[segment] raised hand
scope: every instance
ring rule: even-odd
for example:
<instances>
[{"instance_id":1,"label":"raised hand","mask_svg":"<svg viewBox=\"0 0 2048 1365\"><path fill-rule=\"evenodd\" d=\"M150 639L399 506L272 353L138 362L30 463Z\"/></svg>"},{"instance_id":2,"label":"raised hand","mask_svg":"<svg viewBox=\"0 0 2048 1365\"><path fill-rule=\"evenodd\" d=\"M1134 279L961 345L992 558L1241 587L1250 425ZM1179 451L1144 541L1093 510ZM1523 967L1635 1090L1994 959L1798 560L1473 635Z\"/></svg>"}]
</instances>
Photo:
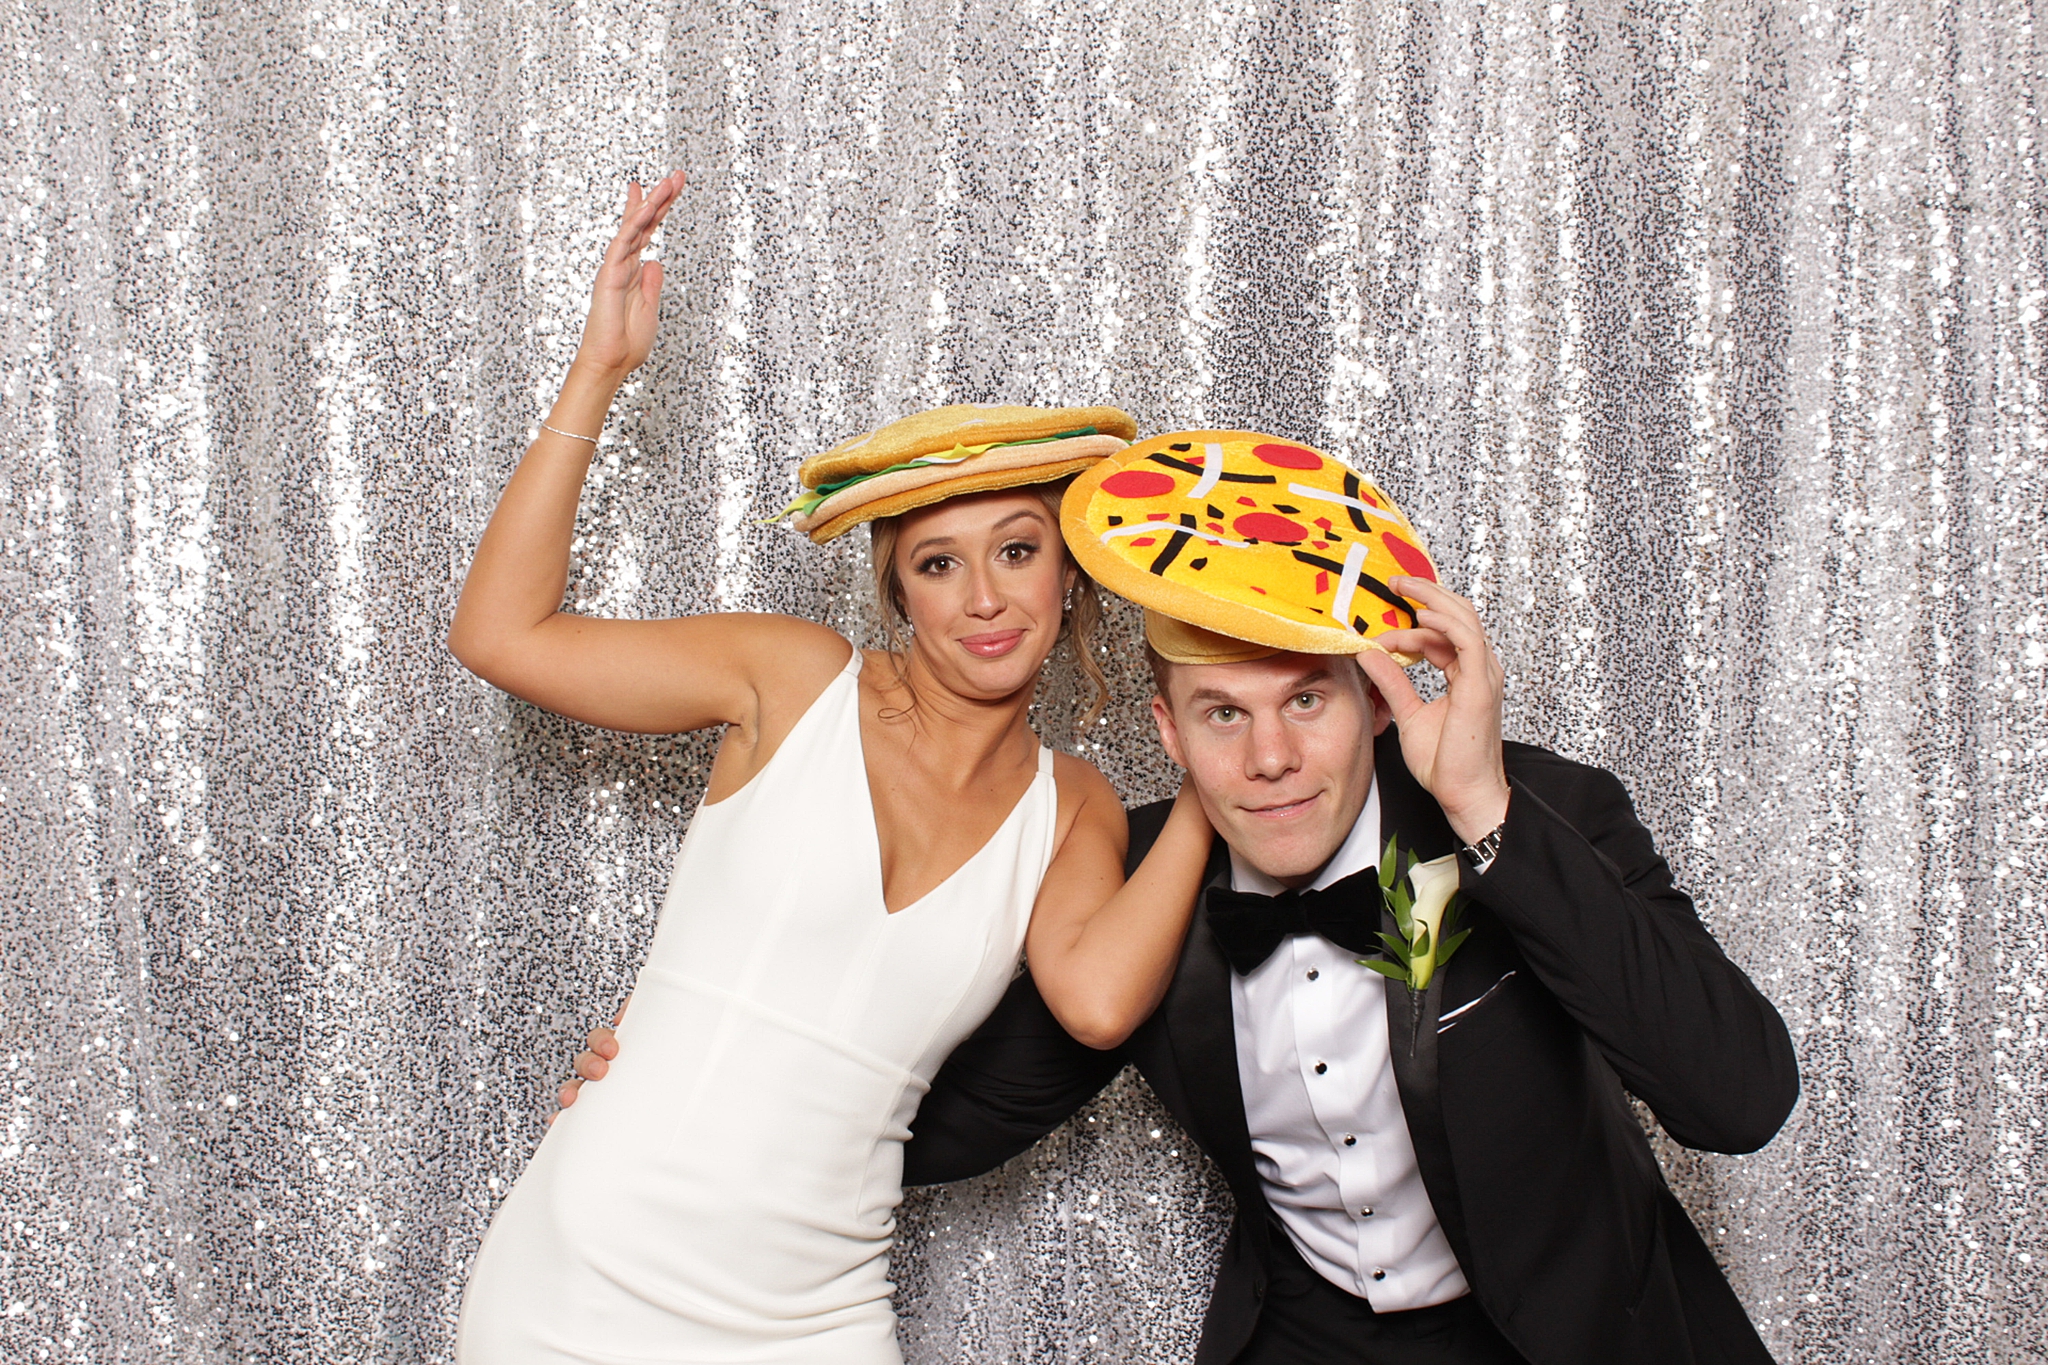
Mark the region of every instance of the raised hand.
<instances>
[{"instance_id":1,"label":"raised hand","mask_svg":"<svg viewBox=\"0 0 2048 1365\"><path fill-rule=\"evenodd\" d=\"M658 261L642 260L642 252L673 206L684 183L684 174L677 170L644 192L637 181L629 184L619 231L610 243L593 286L591 304L575 363L619 379L636 368L649 356L657 328L663 268Z\"/></svg>"},{"instance_id":2,"label":"raised hand","mask_svg":"<svg viewBox=\"0 0 2048 1365\"><path fill-rule=\"evenodd\" d=\"M1501 717L1505 680L1472 602L1426 579L1397 576L1389 582L1394 591L1420 604L1416 628L1384 632L1357 661L1391 707L1408 769L1439 803L1460 840L1475 842L1502 824L1510 795L1503 765ZM1446 676L1445 694L1426 705L1388 650L1421 655Z\"/></svg>"}]
</instances>

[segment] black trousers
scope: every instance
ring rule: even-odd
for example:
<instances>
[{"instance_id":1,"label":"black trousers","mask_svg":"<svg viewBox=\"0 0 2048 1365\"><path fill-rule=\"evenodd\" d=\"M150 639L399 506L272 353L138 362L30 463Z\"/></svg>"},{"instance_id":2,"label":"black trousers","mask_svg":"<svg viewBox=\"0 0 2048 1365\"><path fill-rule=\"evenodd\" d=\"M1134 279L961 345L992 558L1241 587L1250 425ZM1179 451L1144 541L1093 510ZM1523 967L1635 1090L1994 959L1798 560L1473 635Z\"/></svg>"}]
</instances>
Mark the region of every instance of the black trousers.
<instances>
[{"instance_id":1,"label":"black trousers","mask_svg":"<svg viewBox=\"0 0 2048 1365\"><path fill-rule=\"evenodd\" d=\"M1233 1365L1526 1365L1525 1359L1498 1333L1473 1295L1422 1309L1376 1314L1368 1301L1330 1283L1303 1260L1286 1233L1276 1224L1272 1236L1272 1265L1257 1329Z\"/></svg>"}]
</instances>

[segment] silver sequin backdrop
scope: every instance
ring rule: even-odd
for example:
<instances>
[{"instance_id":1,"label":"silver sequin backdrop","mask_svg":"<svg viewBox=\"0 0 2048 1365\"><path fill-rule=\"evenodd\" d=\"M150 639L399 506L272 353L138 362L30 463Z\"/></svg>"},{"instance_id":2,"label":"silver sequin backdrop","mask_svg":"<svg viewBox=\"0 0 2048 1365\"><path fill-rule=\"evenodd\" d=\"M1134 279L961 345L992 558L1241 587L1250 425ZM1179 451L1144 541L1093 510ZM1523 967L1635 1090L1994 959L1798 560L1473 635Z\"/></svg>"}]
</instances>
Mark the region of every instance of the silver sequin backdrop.
<instances>
[{"instance_id":1,"label":"silver sequin backdrop","mask_svg":"<svg viewBox=\"0 0 2048 1365\"><path fill-rule=\"evenodd\" d=\"M2011 1362L2043 1359L2047 775L2042 14L2029 0L1451 0L773 4L49 1L0 14L0 583L0 1052L0 1357L26 1362L446 1362L463 1273L494 1205L524 1164L579 1035L626 991L705 771L706 740L621 737L560 722L466 677L440 645L469 548L566 363L624 177L682 165L695 176L659 247L670 281L660 346L614 412L583 507L571 600L591 613L787 610L867 631L857 544L820 552L773 524L799 456L910 408L956 400L1123 404L1145 429L1244 424L1320 444L1382 477L1492 620L1511 680L1510 732L1618 770L1727 947L1781 1005L1800 1047L1806 1095L1774 1145L1743 1160L1661 1149L1675 1182L1782 1361ZM1227 1210L1221 1188L1141 1086L1127 1079L1036 1152L986 1180L910 1199L897 1266L913 1362L1184 1361ZM1166 790L1129 644L1117 644L1112 716L1082 741L1133 800ZM1048 736L1073 744L1069 680L1042 699Z\"/></svg>"}]
</instances>

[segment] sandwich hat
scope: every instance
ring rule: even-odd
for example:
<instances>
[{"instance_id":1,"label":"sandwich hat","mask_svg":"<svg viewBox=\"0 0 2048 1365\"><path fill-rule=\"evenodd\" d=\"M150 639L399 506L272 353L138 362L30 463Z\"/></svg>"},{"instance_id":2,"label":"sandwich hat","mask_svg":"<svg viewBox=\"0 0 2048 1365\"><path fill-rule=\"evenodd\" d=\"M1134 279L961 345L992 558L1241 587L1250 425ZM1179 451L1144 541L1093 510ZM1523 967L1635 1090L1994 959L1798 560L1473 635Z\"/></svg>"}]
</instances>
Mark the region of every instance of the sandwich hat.
<instances>
[{"instance_id":1,"label":"sandwich hat","mask_svg":"<svg viewBox=\"0 0 2048 1365\"><path fill-rule=\"evenodd\" d=\"M787 510L795 527L820 545L867 521L897 515L960 495L1054 481L1079 473L1120 450L1136 433L1130 416L1111 407L1046 408L1011 405L956 404L913 414L842 442L804 461L798 471L803 490Z\"/></svg>"}]
</instances>

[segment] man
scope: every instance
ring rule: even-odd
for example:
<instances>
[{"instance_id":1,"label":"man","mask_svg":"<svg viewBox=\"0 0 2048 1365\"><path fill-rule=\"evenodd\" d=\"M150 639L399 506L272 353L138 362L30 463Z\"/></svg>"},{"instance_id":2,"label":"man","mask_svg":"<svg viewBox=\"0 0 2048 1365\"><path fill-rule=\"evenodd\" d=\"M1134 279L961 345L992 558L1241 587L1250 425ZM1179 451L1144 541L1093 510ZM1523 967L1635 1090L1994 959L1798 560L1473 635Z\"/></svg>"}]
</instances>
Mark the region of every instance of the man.
<instances>
[{"instance_id":1,"label":"man","mask_svg":"<svg viewBox=\"0 0 2048 1365\"><path fill-rule=\"evenodd\" d=\"M1385 585L1415 606L1408 627L1380 632L1354 665L1347 657L1264 648L1147 610L1147 637L1158 689L1152 708L1166 752L1188 772L1218 835L1202 899L1166 1000L1123 1046L1097 1052L1071 1040L1022 976L994 1015L949 1060L921 1107L906 1154L906 1181L936 1184L986 1171L1038 1140L1131 1062L1224 1174L1238 1205L1196 1356L1199 1365L1528 1361L1548 1365L1768 1362L1770 1357L1661 1173L1623 1091L1639 1096L1681 1144L1725 1153L1753 1151L1774 1136L1797 1097L1796 1063L1781 1018L1704 930L1613 775L1501 737L1502 675L1473 605L1424 577L1390 577ZM1457 854L1466 940L1420 992L1366 969L1358 959L1392 923L1373 873L1388 838L1419 861ZM1425 704L1388 651L1421 656L1445 675L1444 695ZM1169 806L1133 811L1130 866L1143 857ZM596 1076L614 1045L600 1035L577 1069ZM1147 583L1117 585L1149 607Z\"/></svg>"}]
</instances>

